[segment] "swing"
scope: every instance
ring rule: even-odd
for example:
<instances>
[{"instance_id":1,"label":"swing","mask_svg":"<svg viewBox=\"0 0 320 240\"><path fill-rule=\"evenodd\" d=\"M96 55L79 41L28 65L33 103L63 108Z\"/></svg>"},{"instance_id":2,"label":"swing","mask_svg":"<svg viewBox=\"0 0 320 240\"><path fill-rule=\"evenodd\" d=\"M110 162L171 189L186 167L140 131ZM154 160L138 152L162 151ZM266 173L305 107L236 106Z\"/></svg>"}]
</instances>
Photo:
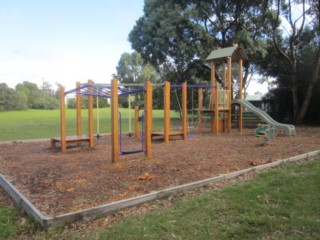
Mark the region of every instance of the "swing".
<instances>
[{"instance_id":1,"label":"swing","mask_svg":"<svg viewBox=\"0 0 320 240\"><path fill-rule=\"evenodd\" d=\"M213 110L211 104L212 94L206 90L205 94L206 94L205 100L203 106L202 113L206 114L206 116L202 118L204 119L203 124L204 128L208 128L210 123L209 121L211 117L208 117L208 114L212 114Z\"/></svg>"},{"instance_id":2,"label":"swing","mask_svg":"<svg viewBox=\"0 0 320 240\"><path fill-rule=\"evenodd\" d=\"M129 94L127 98L128 102L128 117L129 115L128 120L129 131L128 136L131 137L133 136L132 132L131 123L131 106L132 96ZM130 88L129 86L129 90L130 92Z\"/></svg>"},{"instance_id":3,"label":"swing","mask_svg":"<svg viewBox=\"0 0 320 240\"><path fill-rule=\"evenodd\" d=\"M194 115L194 88L191 88L191 111L190 109L191 115L191 121L189 121L189 117L187 118L187 122L188 136L190 137L197 134L198 133L197 129L198 123L195 119L199 119ZM188 110L187 112L189 112Z\"/></svg>"},{"instance_id":4,"label":"swing","mask_svg":"<svg viewBox=\"0 0 320 240\"><path fill-rule=\"evenodd\" d=\"M135 149L123 149L122 128L122 115L120 111L119 113L119 130L120 154L123 155L133 154L138 153L145 152L144 145L144 140L143 142L144 136L144 118L142 113L141 120L141 148Z\"/></svg>"},{"instance_id":5,"label":"swing","mask_svg":"<svg viewBox=\"0 0 320 240\"><path fill-rule=\"evenodd\" d=\"M120 152L122 155L126 155L138 153L144 152L144 150L142 149L129 149L127 150L123 150Z\"/></svg>"},{"instance_id":6,"label":"swing","mask_svg":"<svg viewBox=\"0 0 320 240\"><path fill-rule=\"evenodd\" d=\"M197 134L198 131L195 129L197 129L196 125L199 123L194 120L194 88L198 88L199 86L196 85L194 86L191 85L186 88L191 88L191 109L187 109L186 111L187 117L186 116L187 123L186 121L187 127L187 133L188 137L192 137L190 136ZM173 85L171 86L174 87L173 93L174 92L177 103L179 108L180 113L180 117L182 120L182 105L179 99L177 92L177 88L182 86L178 85ZM189 120L188 113L189 111L191 114L191 120ZM186 105L187 107L187 102Z\"/></svg>"}]
</instances>

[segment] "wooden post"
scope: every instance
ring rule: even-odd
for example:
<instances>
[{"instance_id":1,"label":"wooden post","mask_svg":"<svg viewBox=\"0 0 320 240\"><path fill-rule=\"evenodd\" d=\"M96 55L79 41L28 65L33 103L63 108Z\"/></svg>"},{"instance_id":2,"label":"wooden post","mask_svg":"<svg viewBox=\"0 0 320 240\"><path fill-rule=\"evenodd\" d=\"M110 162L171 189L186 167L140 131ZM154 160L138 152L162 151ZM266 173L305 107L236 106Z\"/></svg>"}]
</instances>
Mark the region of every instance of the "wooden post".
<instances>
[{"instance_id":1,"label":"wooden post","mask_svg":"<svg viewBox=\"0 0 320 240\"><path fill-rule=\"evenodd\" d=\"M200 88L198 90L198 131L201 133L203 129L202 120L202 116L203 100L203 90L204 89Z\"/></svg>"},{"instance_id":2,"label":"wooden post","mask_svg":"<svg viewBox=\"0 0 320 240\"><path fill-rule=\"evenodd\" d=\"M187 138L187 82L183 82L182 85L182 123L183 139L186 140Z\"/></svg>"},{"instance_id":3,"label":"wooden post","mask_svg":"<svg viewBox=\"0 0 320 240\"><path fill-rule=\"evenodd\" d=\"M231 131L231 127L232 121L231 117L232 117L231 105L232 105L231 93L232 87L231 89L232 83L232 61L231 57L229 57L227 58L228 70L228 93L227 97L228 103L228 114L227 112L228 117L227 130L229 134Z\"/></svg>"},{"instance_id":4,"label":"wooden post","mask_svg":"<svg viewBox=\"0 0 320 240\"><path fill-rule=\"evenodd\" d=\"M215 85L215 89L214 102L215 102L214 107L214 115L213 124L212 128L213 128L212 132L217 135L219 132L219 88L218 84Z\"/></svg>"},{"instance_id":5,"label":"wooden post","mask_svg":"<svg viewBox=\"0 0 320 240\"><path fill-rule=\"evenodd\" d=\"M215 106L215 99L216 89L213 87L216 86L215 80L216 82L215 75L215 64L213 60L211 62L211 87L212 85L211 91L210 106L210 110L212 110L211 125L211 132L214 133L214 126L215 110L214 112Z\"/></svg>"},{"instance_id":6,"label":"wooden post","mask_svg":"<svg viewBox=\"0 0 320 240\"><path fill-rule=\"evenodd\" d=\"M65 91L64 87L61 87L60 90L60 118L61 142L61 152L66 152L66 120L65 103Z\"/></svg>"},{"instance_id":7,"label":"wooden post","mask_svg":"<svg viewBox=\"0 0 320 240\"><path fill-rule=\"evenodd\" d=\"M166 81L164 85L164 142L169 142L170 126L170 82Z\"/></svg>"},{"instance_id":8,"label":"wooden post","mask_svg":"<svg viewBox=\"0 0 320 240\"><path fill-rule=\"evenodd\" d=\"M211 61L211 86L213 87L211 90L211 94L212 94L211 98L211 102L212 108L214 107L213 112L214 110L212 121L211 123L211 127L212 133L217 134L218 134L219 126L219 112L218 103L219 105L218 99L219 89L218 85L216 81L215 74L216 69L215 66L215 62L213 61Z\"/></svg>"},{"instance_id":9,"label":"wooden post","mask_svg":"<svg viewBox=\"0 0 320 240\"><path fill-rule=\"evenodd\" d=\"M81 108L81 95L79 87L80 89L80 82L77 82L76 85L77 90L78 88L76 96L76 106L77 122L77 136L81 136L82 134L82 125Z\"/></svg>"},{"instance_id":10,"label":"wooden post","mask_svg":"<svg viewBox=\"0 0 320 240\"><path fill-rule=\"evenodd\" d=\"M152 122L152 86L150 81L146 81L145 84L145 112L144 116L145 126L145 153L147 158L151 158L152 154L151 142Z\"/></svg>"},{"instance_id":11,"label":"wooden post","mask_svg":"<svg viewBox=\"0 0 320 240\"><path fill-rule=\"evenodd\" d=\"M135 139L139 139L139 106L135 106L134 110L135 112L135 136L134 134L135 138Z\"/></svg>"},{"instance_id":12,"label":"wooden post","mask_svg":"<svg viewBox=\"0 0 320 240\"><path fill-rule=\"evenodd\" d=\"M227 77L226 64L224 60L222 64L223 68L223 80L224 90L229 89L228 83L227 81ZM222 127L221 126L220 129L222 128L223 133L224 132L226 131L227 121L227 115L224 111L224 113L221 114L223 114ZM224 93L223 99L225 98L225 94ZM221 123L219 119L219 124Z\"/></svg>"},{"instance_id":13,"label":"wooden post","mask_svg":"<svg viewBox=\"0 0 320 240\"><path fill-rule=\"evenodd\" d=\"M238 95L238 99L243 99L242 93L243 83L243 61L240 57L239 62L239 86ZM243 108L241 104L239 106L239 133L242 133L243 127Z\"/></svg>"},{"instance_id":14,"label":"wooden post","mask_svg":"<svg viewBox=\"0 0 320 240\"><path fill-rule=\"evenodd\" d=\"M223 83L225 87L229 87L227 85L227 78L226 65L224 61L223 62L222 66L223 64Z\"/></svg>"},{"instance_id":15,"label":"wooden post","mask_svg":"<svg viewBox=\"0 0 320 240\"><path fill-rule=\"evenodd\" d=\"M112 151L111 149L112 161L113 163L118 161L119 159L119 132L118 105L118 81L114 79L111 83L111 137L112 137L111 141L111 145Z\"/></svg>"},{"instance_id":16,"label":"wooden post","mask_svg":"<svg viewBox=\"0 0 320 240\"><path fill-rule=\"evenodd\" d=\"M93 147L94 145L94 128L93 111L93 96L91 94L93 93L93 89L92 88L93 82L92 80L88 80L88 84L90 85L89 90L90 96L88 98L88 123L89 141L89 147Z\"/></svg>"}]
</instances>

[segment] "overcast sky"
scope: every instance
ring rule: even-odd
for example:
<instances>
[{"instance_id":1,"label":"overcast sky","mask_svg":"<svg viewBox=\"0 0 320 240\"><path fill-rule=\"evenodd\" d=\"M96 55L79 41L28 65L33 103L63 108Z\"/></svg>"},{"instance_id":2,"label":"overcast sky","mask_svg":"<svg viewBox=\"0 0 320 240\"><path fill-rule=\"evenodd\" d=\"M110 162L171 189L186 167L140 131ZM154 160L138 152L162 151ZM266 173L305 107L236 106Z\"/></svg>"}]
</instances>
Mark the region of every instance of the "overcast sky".
<instances>
[{"instance_id":1,"label":"overcast sky","mask_svg":"<svg viewBox=\"0 0 320 240\"><path fill-rule=\"evenodd\" d=\"M67 89L74 88L76 81L85 82L90 79L98 83L109 83L122 53L127 52L132 52L131 46L128 40L128 35L137 21L143 14L144 0L14 0L0 0L0 83L4 82L10 87L14 88L16 84L28 81L35 83L40 87L43 80L49 82L55 87L55 83L63 84ZM258 84L258 90L263 90L262 86ZM256 90L250 90L251 94Z\"/></svg>"}]
</instances>

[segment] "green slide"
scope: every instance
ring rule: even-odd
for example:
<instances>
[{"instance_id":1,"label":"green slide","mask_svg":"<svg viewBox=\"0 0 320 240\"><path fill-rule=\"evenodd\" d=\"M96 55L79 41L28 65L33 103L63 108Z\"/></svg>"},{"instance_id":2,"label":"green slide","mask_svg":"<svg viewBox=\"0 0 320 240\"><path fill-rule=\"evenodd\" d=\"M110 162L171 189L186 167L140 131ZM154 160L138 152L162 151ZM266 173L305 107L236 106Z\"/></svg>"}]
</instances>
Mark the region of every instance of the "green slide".
<instances>
[{"instance_id":1,"label":"green slide","mask_svg":"<svg viewBox=\"0 0 320 240\"><path fill-rule=\"evenodd\" d=\"M256 114L263 120L267 123L275 127L277 130L282 131L287 135L289 136L296 135L296 133L294 125L284 124L280 123L276 121L272 118L265 112L254 106L254 105L247 101L242 99L237 99L233 100L233 103L237 103L240 104L249 110Z\"/></svg>"}]
</instances>

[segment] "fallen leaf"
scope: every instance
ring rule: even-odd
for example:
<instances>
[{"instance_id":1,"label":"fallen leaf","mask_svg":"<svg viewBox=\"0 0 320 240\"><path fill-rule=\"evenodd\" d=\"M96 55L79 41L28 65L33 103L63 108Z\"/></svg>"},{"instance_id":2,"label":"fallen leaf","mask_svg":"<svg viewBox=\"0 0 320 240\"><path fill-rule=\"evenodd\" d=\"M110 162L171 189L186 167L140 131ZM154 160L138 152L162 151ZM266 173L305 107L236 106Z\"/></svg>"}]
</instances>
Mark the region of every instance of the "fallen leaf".
<instances>
[{"instance_id":1,"label":"fallen leaf","mask_svg":"<svg viewBox=\"0 0 320 240\"><path fill-rule=\"evenodd\" d=\"M68 188L66 191L70 193L74 192L74 188Z\"/></svg>"},{"instance_id":2,"label":"fallen leaf","mask_svg":"<svg viewBox=\"0 0 320 240\"><path fill-rule=\"evenodd\" d=\"M138 175L137 180L152 180L156 177L155 176L150 174L146 172L145 174L144 172L144 175L139 176Z\"/></svg>"}]
</instances>

